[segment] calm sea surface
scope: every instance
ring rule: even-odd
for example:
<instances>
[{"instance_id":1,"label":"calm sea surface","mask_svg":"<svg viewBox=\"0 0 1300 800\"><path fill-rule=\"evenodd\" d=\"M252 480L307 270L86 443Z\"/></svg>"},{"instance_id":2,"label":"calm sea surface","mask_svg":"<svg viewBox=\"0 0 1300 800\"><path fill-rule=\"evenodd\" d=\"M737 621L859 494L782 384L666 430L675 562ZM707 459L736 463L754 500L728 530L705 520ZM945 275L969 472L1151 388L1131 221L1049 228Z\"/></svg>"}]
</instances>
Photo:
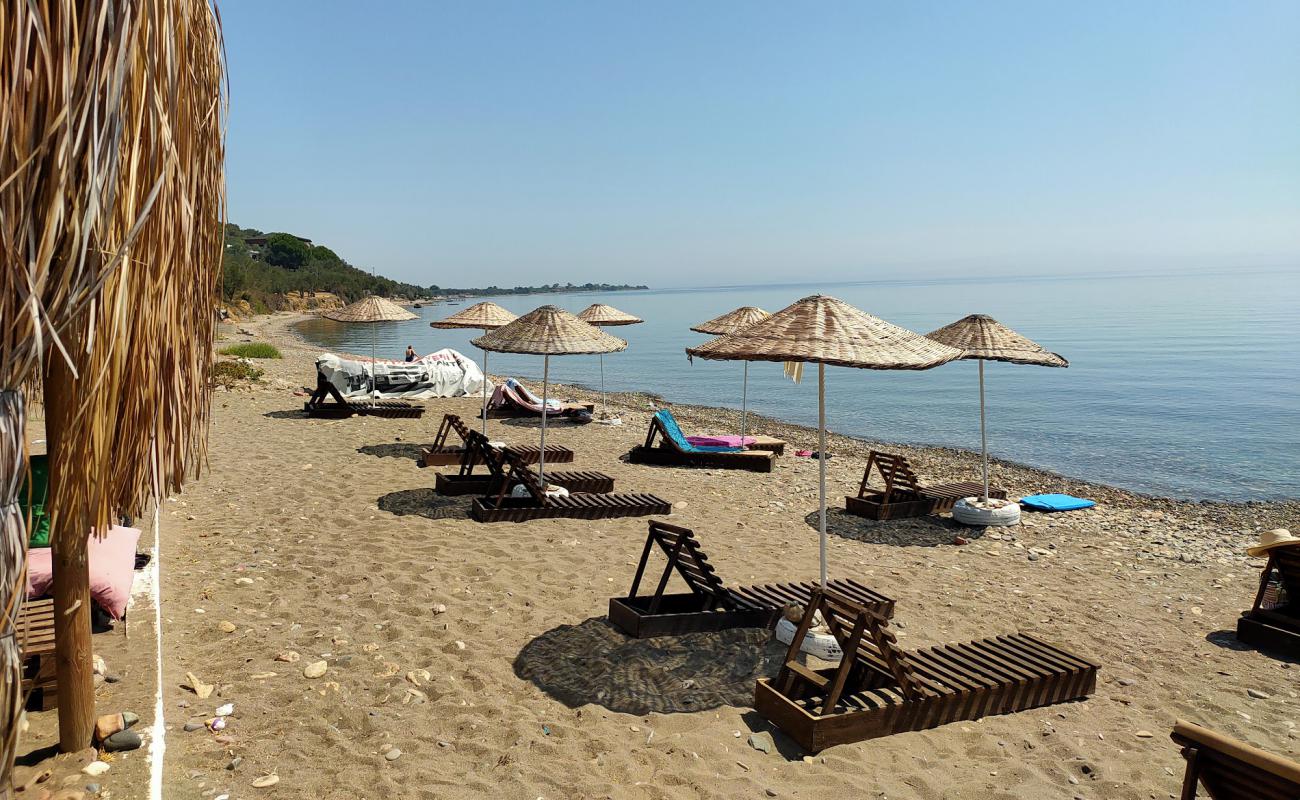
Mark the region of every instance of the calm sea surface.
<instances>
[{"instance_id":1,"label":"calm sea surface","mask_svg":"<svg viewBox=\"0 0 1300 800\"><path fill-rule=\"evenodd\" d=\"M995 456L1133 490L1194 499L1275 499L1300 497L1300 273L1229 271L1216 274L909 281L689 289L490 298L518 314L550 302L576 313L593 302L604 302L646 319L644 324L609 330L630 342L627 351L604 357L608 389L656 391L672 402L740 407L741 362L688 361L682 349L709 339L688 328L745 304L776 311L807 295L824 292L901 326L924 333L971 313L987 313L1068 359L1068 370L988 362L986 372L990 452ZM827 368L827 425L836 432L878 440L979 449L977 362L959 361L920 373ZM750 364L749 404L757 412L797 423L816 425L816 371L808 371L798 386L784 377L779 363ZM482 359L468 341L480 332L431 329L428 324L477 301L415 309L423 319L376 326L381 357L400 358L408 343L422 354L448 346ZM323 349L369 354L370 328L318 319L302 324L301 334ZM550 378L558 382L599 386L598 358L592 355L552 358ZM541 357L492 354L490 372L539 379Z\"/></svg>"}]
</instances>

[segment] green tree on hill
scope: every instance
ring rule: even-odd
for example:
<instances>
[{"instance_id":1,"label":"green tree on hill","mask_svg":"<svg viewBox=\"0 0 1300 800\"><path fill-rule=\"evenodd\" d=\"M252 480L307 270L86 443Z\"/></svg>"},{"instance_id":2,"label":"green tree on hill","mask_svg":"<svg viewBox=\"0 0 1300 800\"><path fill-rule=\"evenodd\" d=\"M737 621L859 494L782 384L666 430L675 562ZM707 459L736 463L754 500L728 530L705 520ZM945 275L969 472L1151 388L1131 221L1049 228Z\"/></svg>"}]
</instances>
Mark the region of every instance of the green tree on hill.
<instances>
[{"instance_id":1,"label":"green tree on hill","mask_svg":"<svg viewBox=\"0 0 1300 800\"><path fill-rule=\"evenodd\" d=\"M276 233L269 236L262 255L265 262L272 265L290 268L297 268L307 264L312 248L298 238L286 233Z\"/></svg>"}]
</instances>

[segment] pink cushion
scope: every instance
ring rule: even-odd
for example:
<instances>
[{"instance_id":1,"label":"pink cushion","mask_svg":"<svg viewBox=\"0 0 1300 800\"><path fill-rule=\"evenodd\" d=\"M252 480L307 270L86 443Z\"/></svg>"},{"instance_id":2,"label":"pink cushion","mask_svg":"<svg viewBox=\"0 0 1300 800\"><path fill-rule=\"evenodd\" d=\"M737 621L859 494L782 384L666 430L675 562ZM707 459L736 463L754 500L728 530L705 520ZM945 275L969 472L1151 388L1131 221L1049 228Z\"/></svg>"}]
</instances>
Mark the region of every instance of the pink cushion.
<instances>
[{"instance_id":1,"label":"pink cushion","mask_svg":"<svg viewBox=\"0 0 1300 800\"><path fill-rule=\"evenodd\" d=\"M133 583L136 548L141 534L140 529L112 526L104 539L90 537L88 547L91 598L115 619L122 619L126 611ZM28 553L28 597L43 596L50 591L52 583L52 553L50 548L31 548Z\"/></svg>"},{"instance_id":2,"label":"pink cushion","mask_svg":"<svg viewBox=\"0 0 1300 800\"><path fill-rule=\"evenodd\" d=\"M717 446L736 447L747 446L754 443L757 439L748 436L744 437L737 435L711 435L709 436L687 436L686 438L689 443L698 446Z\"/></svg>"}]
</instances>

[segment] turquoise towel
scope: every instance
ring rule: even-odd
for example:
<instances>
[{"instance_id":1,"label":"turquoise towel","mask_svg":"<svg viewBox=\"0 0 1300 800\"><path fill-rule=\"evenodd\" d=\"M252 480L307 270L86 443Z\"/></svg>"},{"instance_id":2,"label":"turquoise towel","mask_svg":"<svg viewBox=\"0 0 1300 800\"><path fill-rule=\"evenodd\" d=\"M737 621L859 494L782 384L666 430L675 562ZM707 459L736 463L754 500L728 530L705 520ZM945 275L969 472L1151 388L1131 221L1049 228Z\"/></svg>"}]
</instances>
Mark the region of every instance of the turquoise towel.
<instances>
[{"instance_id":1,"label":"turquoise towel","mask_svg":"<svg viewBox=\"0 0 1300 800\"><path fill-rule=\"evenodd\" d=\"M1063 494L1041 494L1024 497L1020 501L1021 505L1034 510L1049 512L1076 510L1092 507L1096 505L1094 501Z\"/></svg>"},{"instance_id":2,"label":"turquoise towel","mask_svg":"<svg viewBox=\"0 0 1300 800\"><path fill-rule=\"evenodd\" d=\"M682 451L698 453L722 453L739 452L744 449L740 447L718 446L698 446L687 441L670 409L661 409L654 415L660 422L669 439Z\"/></svg>"}]
</instances>

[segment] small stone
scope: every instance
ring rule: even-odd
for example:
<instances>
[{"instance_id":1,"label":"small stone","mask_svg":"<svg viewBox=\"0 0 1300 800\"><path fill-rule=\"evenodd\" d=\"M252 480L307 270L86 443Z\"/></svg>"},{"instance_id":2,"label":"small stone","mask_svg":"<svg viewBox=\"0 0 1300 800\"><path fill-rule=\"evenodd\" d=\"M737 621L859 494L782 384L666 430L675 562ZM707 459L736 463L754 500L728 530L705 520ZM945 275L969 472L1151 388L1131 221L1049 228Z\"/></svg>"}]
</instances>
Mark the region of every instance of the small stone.
<instances>
[{"instance_id":1,"label":"small stone","mask_svg":"<svg viewBox=\"0 0 1300 800\"><path fill-rule=\"evenodd\" d=\"M1200 607L1196 606L1193 606L1189 609L1194 616L1198 616L1202 615L1203 611Z\"/></svg>"},{"instance_id":2,"label":"small stone","mask_svg":"<svg viewBox=\"0 0 1300 800\"><path fill-rule=\"evenodd\" d=\"M277 655L274 660L287 663L296 663L300 658L300 654L297 652L292 650L288 650Z\"/></svg>"},{"instance_id":3,"label":"small stone","mask_svg":"<svg viewBox=\"0 0 1300 800\"><path fill-rule=\"evenodd\" d=\"M438 740L436 743L438 747L445 749L450 749L454 746L449 742L442 740Z\"/></svg>"},{"instance_id":4,"label":"small stone","mask_svg":"<svg viewBox=\"0 0 1300 800\"><path fill-rule=\"evenodd\" d=\"M771 734L765 731L750 734L748 738L748 744L754 749L767 754L771 752L775 745Z\"/></svg>"},{"instance_id":5,"label":"small stone","mask_svg":"<svg viewBox=\"0 0 1300 800\"><path fill-rule=\"evenodd\" d=\"M402 751L398 747L393 747L384 753L384 757L386 760L391 762L397 760L402 755Z\"/></svg>"},{"instance_id":6,"label":"small stone","mask_svg":"<svg viewBox=\"0 0 1300 800\"><path fill-rule=\"evenodd\" d=\"M959 546L968 544L969 540L963 536L957 535L959 536L954 536L953 544Z\"/></svg>"},{"instance_id":7,"label":"small stone","mask_svg":"<svg viewBox=\"0 0 1300 800\"><path fill-rule=\"evenodd\" d=\"M253 585L255 581L251 578L245 577L240 577L235 580L236 585Z\"/></svg>"},{"instance_id":8,"label":"small stone","mask_svg":"<svg viewBox=\"0 0 1300 800\"><path fill-rule=\"evenodd\" d=\"M92 777L97 777L109 771L110 764L98 760L94 761L82 768L83 773Z\"/></svg>"},{"instance_id":9,"label":"small stone","mask_svg":"<svg viewBox=\"0 0 1300 800\"><path fill-rule=\"evenodd\" d=\"M114 733L103 741L103 747L105 751L112 752L128 751L138 749L142 744L141 736L133 730L129 729L125 729Z\"/></svg>"},{"instance_id":10,"label":"small stone","mask_svg":"<svg viewBox=\"0 0 1300 800\"><path fill-rule=\"evenodd\" d=\"M243 760L242 756L236 756L226 765L225 769L230 771L234 771L241 765Z\"/></svg>"},{"instance_id":11,"label":"small stone","mask_svg":"<svg viewBox=\"0 0 1300 800\"><path fill-rule=\"evenodd\" d=\"M85 785L85 789L89 794L95 795L99 793L101 789L101 785L97 783L90 783Z\"/></svg>"},{"instance_id":12,"label":"small stone","mask_svg":"<svg viewBox=\"0 0 1300 800\"><path fill-rule=\"evenodd\" d=\"M1153 738L1153 733L1149 731L1145 730L1138 730L1134 735L1138 738Z\"/></svg>"},{"instance_id":13,"label":"small stone","mask_svg":"<svg viewBox=\"0 0 1300 800\"><path fill-rule=\"evenodd\" d=\"M320 660L307 665L303 670L303 676L309 679L314 679L322 677L327 671L327 664L324 660Z\"/></svg>"},{"instance_id":14,"label":"small stone","mask_svg":"<svg viewBox=\"0 0 1300 800\"><path fill-rule=\"evenodd\" d=\"M183 730L186 732L191 732L205 728L207 726L202 722L187 722L184 726Z\"/></svg>"},{"instance_id":15,"label":"small stone","mask_svg":"<svg viewBox=\"0 0 1300 800\"><path fill-rule=\"evenodd\" d=\"M211 695L215 688L214 684L208 684L201 681L193 672L186 672L186 679L188 682L188 686L195 694L199 699L205 699Z\"/></svg>"},{"instance_id":16,"label":"small stone","mask_svg":"<svg viewBox=\"0 0 1300 800\"><path fill-rule=\"evenodd\" d=\"M1270 695L1260 690L1250 688L1246 690L1249 696L1256 699L1269 699Z\"/></svg>"},{"instance_id":17,"label":"small stone","mask_svg":"<svg viewBox=\"0 0 1300 800\"><path fill-rule=\"evenodd\" d=\"M434 605L432 610L435 615L440 615L447 612L447 608L446 604L439 603Z\"/></svg>"},{"instance_id":18,"label":"small stone","mask_svg":"<svg viewBox=\"0 0 1300 800\"><path fill-rule=\"evenodd\" d=\"M267 788L276 785L279 780L279 776L273 773L271 774L262 776L252 781L251 786L255 788Z\"/></svg>"},{"instance_id":19,"label":"small stone","mask_svg":"<svg viewBox=\"0 0 1300 800\"><path fill-rule=\"evenodd\" d=\"M1127 678L1123 678L1118 681L1121 686L1132 686L1137 682L1133 679Z\"/></svg>"},{"instance_id":20,"label":"small stone","mask_svg":"<svg viewBox=\"0 0 1300 800\"><path fill-rule=\"evenodd\" d=\"M1033 552L1029 552L1026 558L1030 561L1035 561L1039 560L1039 555Z\"/></svg>"},{"instance_id":21,"label":"small stone","mask_svg":"<svg viewBox=\"0 0 1300 800\"><path fill-rule=\"evenodd\" d=\"M774 789L768 788L765 791L766 795L770 797L776 797L777 793Z\"/></svg>"},{"instance_id":22,"label":"small stone","mask_svg":"<svg viewBox=\"0 0 1300 800\"><path fill-rule=\"evenodd\" d=\"M236 631L237 627L235 624L227 620L223 620L218 624L218 628L223 632L228 634Z\"/></svg>"},{"instance_id":23,"label":"small stone","mask_svg":"<svg viewBox=\"0 0 1300 800\"><path fill-rule=\"evenodd\" d=\"M459 650L464 650L468 647L465 642L457 640L455 643L455 647Z\"/></svg>"}]
</instances>

